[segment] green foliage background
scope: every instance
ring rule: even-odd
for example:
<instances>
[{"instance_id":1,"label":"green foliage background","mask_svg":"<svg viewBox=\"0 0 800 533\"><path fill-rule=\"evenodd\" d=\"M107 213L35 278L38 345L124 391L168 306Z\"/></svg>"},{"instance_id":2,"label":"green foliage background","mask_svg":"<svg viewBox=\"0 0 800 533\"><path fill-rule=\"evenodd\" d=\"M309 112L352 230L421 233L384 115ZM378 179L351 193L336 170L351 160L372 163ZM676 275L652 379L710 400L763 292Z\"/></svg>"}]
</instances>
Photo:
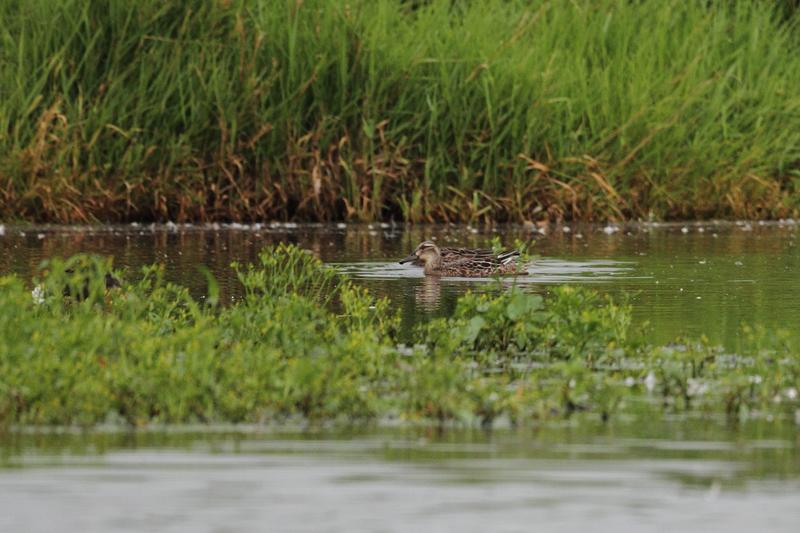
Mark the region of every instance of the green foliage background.
<instances>
[{"instance_id":1,"label":"green foliage background","mask_svg":"<svg viewBox=\"0 0 800 533\"><path fill-rule=\"evenodd\" d=\"M487 220L725 217L778 217L796 214L800 155L800 45L797 13L792 2L648 0L506 1L290 0L9 0L0 4L0 219L55 221L331 219Z\"/></svg>"}]
</instances>

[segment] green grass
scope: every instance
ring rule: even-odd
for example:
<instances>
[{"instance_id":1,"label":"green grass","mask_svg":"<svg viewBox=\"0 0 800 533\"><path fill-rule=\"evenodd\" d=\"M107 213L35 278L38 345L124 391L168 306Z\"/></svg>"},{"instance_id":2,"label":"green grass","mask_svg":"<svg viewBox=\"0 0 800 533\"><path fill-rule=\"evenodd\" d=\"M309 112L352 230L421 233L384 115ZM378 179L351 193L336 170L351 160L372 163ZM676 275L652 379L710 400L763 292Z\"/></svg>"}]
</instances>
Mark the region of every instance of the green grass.
<instances>
[{"instance_id":1,"label":"green grass","mask_svg":"<svg viewBox=\"0 0 800 533\"><path fill-rule=\"evenodd\" d=\"M218 305L213 280L205 303L194 301L184 287L164 282L159 267L146 267L139 282L105 291L106 260L87 256L49 261L41 275L38 300L17 276L0 277L0 428L10 425L71 425L215 422L283 423L287 421L357 423L392 420L488 426L502 421L522 426L553 418L565 418L581 412L598 420L621 416L655 420L672 413L689 413L736 422L745 419L794 420L800 410L800 343L795 335L748 329L745 350L734 356L702 342L682 342L668 347L650 346L630 325L630 308L605 299L590 291L565 286L546 299L514 289L495 296L468 294L461 298L452 317L428 323L414 334L412 349L398 344L398 317L387 300L377 299L293 245L265 249L256 264L238 268L246 297L225 307Z\"/></svg>"},{"instance_id":2,"label":"green grass","mask_svg":"<svg viewBox=\"0 0 800 533\"><path fill-rule=\"evenodd\" d=\"M655 0L427 2L356 0L350 2L253 0L129 1L27 0L2 2L0 20L0 218L51 221L332 219L497 220L723 217L778 217L798 214L797 186L800 173L800 32L792 2Z\"/></svg>"}]
</instances>

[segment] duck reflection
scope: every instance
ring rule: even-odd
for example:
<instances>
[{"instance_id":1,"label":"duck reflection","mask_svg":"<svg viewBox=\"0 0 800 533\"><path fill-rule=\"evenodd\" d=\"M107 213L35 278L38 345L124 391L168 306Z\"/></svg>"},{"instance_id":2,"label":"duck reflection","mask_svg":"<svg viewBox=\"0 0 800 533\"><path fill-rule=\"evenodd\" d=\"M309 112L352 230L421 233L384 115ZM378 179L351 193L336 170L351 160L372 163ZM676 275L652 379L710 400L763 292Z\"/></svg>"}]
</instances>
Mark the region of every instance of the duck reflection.
<instances>
[{"instance_id":1,"label":"duck reflection","mask_svg":"<svg viewBox=\"0 0 800 533\"><path fill-rule=\"evenodd\" d=\"M434 311L438 309L440 305L441 293L441 279L437 276L426 276L421 279L421 283L415 287L415 300L418 307L427 311Z\"/></svg>"}]
</instances>

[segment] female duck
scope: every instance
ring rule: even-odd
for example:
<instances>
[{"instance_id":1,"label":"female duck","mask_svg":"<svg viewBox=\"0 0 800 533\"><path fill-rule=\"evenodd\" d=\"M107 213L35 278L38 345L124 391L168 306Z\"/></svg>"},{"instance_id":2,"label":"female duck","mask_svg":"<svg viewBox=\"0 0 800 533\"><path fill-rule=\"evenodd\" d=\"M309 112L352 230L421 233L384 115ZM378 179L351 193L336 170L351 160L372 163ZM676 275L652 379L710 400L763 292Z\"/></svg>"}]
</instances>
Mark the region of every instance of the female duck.
<instances>
[{"instance_id":1,"label":"female duck","mask_svg":"<svg viewBox=\"0 0 800 533\"><path fill-rule=\"evenodd\" d=\"M520 254L517 250L505 252L496 255L489 249L447 249L446 255L433 241L424 241L417 247L413 253L400 261L401 264L411 262L423 265L425 274L433 276L484 277L517 273L517 259Z\"/></svg>"}]
</instances>

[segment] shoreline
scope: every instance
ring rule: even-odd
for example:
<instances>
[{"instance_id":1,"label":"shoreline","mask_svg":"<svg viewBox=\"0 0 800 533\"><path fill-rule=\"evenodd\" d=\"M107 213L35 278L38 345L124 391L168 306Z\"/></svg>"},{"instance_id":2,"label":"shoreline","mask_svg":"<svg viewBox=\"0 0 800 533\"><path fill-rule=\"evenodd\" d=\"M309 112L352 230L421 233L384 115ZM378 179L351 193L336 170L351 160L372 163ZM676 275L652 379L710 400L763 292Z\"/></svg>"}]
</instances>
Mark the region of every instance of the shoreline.
<instances>
[{"instance_id":1,"label":"shoreline","mask_svg":"<svg viewBox=\"0 0 800 533\"><path fill-rule=\"evenodd\" d=\"M800 14L773 2L736 1L713 3L605 0L594 2L467 3L454 12L446 0L411 7L401 2L359 0L345 5L317 0L294 3L248 0L206 3L195 11L177 4L134 5L118 0L78 11L70 1L31 0L24 16L10 4L0 10L6 45L0 52L0 84L9 88L0 106L0 218L63 223L104 221L251 222L270 219L301 221L507 222L785 218L800 216L800 53Z\"/></svg>"}]
</instances>

